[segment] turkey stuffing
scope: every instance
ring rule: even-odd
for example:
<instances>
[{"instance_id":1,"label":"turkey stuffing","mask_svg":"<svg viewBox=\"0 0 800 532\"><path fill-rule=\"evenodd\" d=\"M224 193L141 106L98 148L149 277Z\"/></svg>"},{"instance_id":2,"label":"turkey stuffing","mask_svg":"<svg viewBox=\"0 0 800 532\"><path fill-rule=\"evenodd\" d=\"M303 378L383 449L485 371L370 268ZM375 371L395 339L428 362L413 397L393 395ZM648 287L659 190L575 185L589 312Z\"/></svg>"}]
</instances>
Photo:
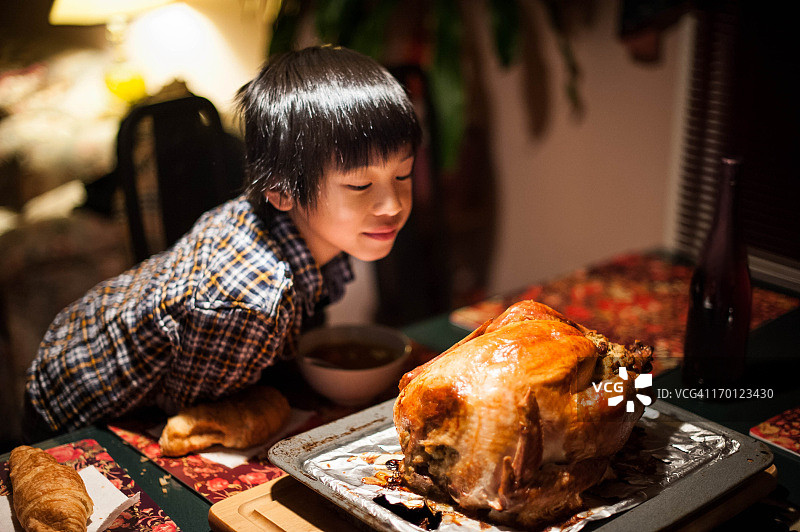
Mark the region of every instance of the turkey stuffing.
<instances>
[{"instance_id":1,"label":"turkey stuffing","mask_svg":"<svg viewBox=\"0 0 800 532\"><path fill-rule=\"evenodd\" d=\"M649 372L653 349L638 343L626 348L572 321L545 305L532 301L520 301L443 353L403 376L393 415L404 457L403 480L413 491L433 498L453 500L461 509L500 523L529 527L551 521L582 507L581 493L604 478L611 456L621 449L644 410L643 402L635 398L634 379L638 374Z\"/></svg>"}]
</instances>

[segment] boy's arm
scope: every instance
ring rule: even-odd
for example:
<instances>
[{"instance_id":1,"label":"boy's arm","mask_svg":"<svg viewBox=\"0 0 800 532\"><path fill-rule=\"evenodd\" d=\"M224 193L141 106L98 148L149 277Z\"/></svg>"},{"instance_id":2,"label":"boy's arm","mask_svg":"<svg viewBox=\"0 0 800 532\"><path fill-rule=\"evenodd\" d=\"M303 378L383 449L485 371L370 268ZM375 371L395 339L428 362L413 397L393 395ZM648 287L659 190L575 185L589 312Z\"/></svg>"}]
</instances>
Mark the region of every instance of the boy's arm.
<instances>
[{"instance_id":1,"label":"boy's arm","mask_svg":"<svg viewBox=\"0 0 800 532\"><path fill-rule=\"evenodd\" d=\"M26 392L33 406L54 431L67 431L86 426L100 419L119 415L133 408L159 380L169 363L171 346L168 335L150 320L143 319L133 320L136 324L132 326L124 319L127 313L111 307L103 307L103 299L96 294L90 293L62 311L47 331L34 361L28 372Z\"/></svg>"},{"instance_id":2,"label":"boy's arm","mask_svg":"<svg viewBox=\"0 0 800 532\"><path fill-rule=\"evenodd\" d=\"M46 335L29 374L28 391L31 402L54 431L72 430L121 415L152 398L168 411L227 395L256 382L262 370L272 364L282 351L288 324L284 311L275 317L245 309L195 310L179 321L163 316L155 320L160 326L150 327L140 324L135 335L117 319L94 331L80 326L86 320L75 316L76 309L65 309L72 319L55 321Z\"/></svg>"},{"instance_id":3,"label":"boy's arm","mask_svg":"<svg viewBox=\"0 0 800 532\"><path fill-rule=\"evenodd\" d=\"M263 370L273 364L277 358L283 356L284 347L291 334L291 323L287 316L291 308L283 305L273 313L244 308L193 309L182 321L175 341L171 364L156 391L174 411L196 403L229 395L257 382Z\"/></svg>"}]
</instances>

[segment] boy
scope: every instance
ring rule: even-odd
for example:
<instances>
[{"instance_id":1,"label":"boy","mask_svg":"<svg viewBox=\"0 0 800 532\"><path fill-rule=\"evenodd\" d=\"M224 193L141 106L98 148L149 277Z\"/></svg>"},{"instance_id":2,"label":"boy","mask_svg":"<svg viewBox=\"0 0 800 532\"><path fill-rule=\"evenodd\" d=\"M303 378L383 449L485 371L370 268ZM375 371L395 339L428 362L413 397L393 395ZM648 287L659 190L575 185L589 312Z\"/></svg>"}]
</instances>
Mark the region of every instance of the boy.
<instances>
[{"instance_id":1,"label":"boy","mask_svg":"<svg viewBox=\"0 0 800 532\"><path fill-rule=\"evenodd\" d=\"M238 99L245 130L248 182L245 194L206 213L174 246L117 277L103 282L61 312L48 330L28 374L23 434L30 441L120 415L136 407L155 405L172 415L184 406L229 395L258 381L262 371L280 358L291 358L303 325L318 319L324 306L339 299L352 276L348 255L369 262L387 256L411 209L411 173L421 133L413 108L401 86L384 68L365 56L343 48L315 47L284 55L268 63L256 78L239 90Z\"/></svg>"}]
</instances>

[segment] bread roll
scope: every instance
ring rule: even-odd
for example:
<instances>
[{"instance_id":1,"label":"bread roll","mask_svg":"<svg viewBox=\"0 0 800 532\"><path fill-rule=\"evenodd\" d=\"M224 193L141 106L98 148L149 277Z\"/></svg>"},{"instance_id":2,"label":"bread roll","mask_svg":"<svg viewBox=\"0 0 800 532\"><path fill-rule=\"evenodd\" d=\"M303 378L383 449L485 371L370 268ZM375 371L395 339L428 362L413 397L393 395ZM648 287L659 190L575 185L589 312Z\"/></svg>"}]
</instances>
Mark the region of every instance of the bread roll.
<instances>
[{"instance_id":1,"label":"bread roll","mask_svg":"<svg viewBox=\"0 0 800 532\"><path fill-rule=\"evenodd\" d=\"M162 455L174 457L201 450L216 444L220 444L226 447L243 449L267 442L283 425L290 415L290 407L283 395L274 388L262 386L255 386L219 401L189 407L169 419L160 437L159 442Z\"/></svg>"},{"instance_id":2,"label":"bread roll","mask_svg":"<svg viewBox=\"0 0 800 532\"><path fill-rule=\"evenodd\" d=\"M75 532L86 531L89 518L93 510L93 503L86 490L84 483L74 468L58 463L54 457L41 449L25 446L19 446L12 450L9 462L14 511L19 522L26 532Z\"/></svg>"}]
</instances>

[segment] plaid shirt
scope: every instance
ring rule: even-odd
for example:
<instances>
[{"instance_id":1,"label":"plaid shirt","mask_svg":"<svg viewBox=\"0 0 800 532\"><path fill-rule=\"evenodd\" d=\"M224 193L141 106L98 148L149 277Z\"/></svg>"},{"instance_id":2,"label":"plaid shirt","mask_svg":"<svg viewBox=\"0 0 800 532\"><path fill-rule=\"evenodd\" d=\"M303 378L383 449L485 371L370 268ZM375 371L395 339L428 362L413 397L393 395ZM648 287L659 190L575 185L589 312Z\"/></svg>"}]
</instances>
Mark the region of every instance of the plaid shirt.
<instances>
[{"instance_id":1,"label":"plaid shirt","mask_svg":"<svg viewBox=\"0 0 800 532\"><path fill-rule=\"evenodd\" d=\"M28 375L27 392L32 405L54 430L70 430L127 412L136 406L156 404L171 413L184 406L233 393L257 381L263 369L272 364L277 357L287 358L293 355L304 316L312 317L317 309L342 297L345 284L353 279L348 257L342 253L320 269L287 214L270 209L265 223L245 198L237 198L203 215L189 232L167 251L150 258L120 276L103 282L59 313L45 335Z\"/></svg>"}]
</instances>

